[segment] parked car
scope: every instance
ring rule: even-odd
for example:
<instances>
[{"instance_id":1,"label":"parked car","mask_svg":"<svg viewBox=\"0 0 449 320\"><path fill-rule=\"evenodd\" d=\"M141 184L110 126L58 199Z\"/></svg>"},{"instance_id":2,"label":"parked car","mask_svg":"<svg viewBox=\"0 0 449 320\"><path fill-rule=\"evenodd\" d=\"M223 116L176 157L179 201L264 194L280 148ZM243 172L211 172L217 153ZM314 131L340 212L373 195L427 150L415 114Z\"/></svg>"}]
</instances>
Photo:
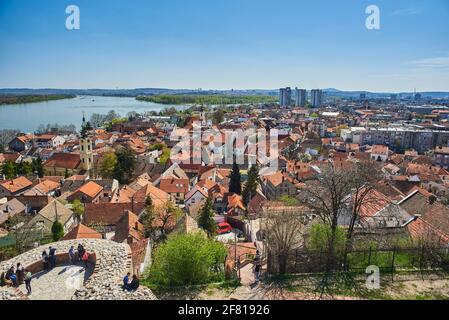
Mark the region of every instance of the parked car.
<instances>
[{"instance_id":1,"label":"parked car","mask_svg":"<svg viewBox=\"0 0 449 320\"><path fill-rule=\"evenodd\" d=\"M232 230L231 224L223 222L225 223L219 223L218 225L217 234L223 234L230 233Z\"/></svg>"}]
</instances>

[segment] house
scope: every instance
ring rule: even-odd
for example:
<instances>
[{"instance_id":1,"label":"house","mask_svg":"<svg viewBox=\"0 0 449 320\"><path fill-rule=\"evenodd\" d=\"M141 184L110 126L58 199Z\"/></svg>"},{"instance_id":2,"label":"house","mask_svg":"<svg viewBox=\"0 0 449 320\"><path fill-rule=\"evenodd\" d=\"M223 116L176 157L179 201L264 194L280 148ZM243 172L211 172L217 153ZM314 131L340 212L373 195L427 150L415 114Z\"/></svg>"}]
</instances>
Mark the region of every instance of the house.
<instances>
[{"instance_id":1,"label":"house","mask_svg":"<svg viewBox=\"0 0 449 320\"><path fill-rule=\"evenodd\" d=\"M16 196L30 188L33 184L32 182L25 177L21 176L20 177L10 180L8 180L0 184L0 198L7 197Z\"/></svg>"},{"instance_id":2,"label":"house","mask_svg":"<svg viewBox=\"0 0 449 320\"><path fill-rule=\"evenodd\" d=\"M10 141L8 145L10 150L16 151L19 152L25 151L29 149L33 146L33 136L31 135L24 135L17 137Z\"/></svg>"},{"instance_id":3,"label":"house","mask_svg":"<svg viewBox=\"0 0 449 320\"><path fill-rule=\"evenodd\" d=\"M39 195L46 195L55 196L57 192L61 187L61 184L57 182L48 179L41 182L36 185L30 189L24 192L25 197L26 196Z\"/></svg>"},{"instance_id":4,"label":"house","mask_svg":"<svg viewBox=\"0 0 449 320\"><path fill-rule=\"evenodd\" d=\"M166 192L170 197L171 201L176 204L183 204L185 196L189 190L189 179L183 179L167 178L165 179L161 179L159 189Z\"/></svg>"},{"instance_id":5,"label":"house","mask_svg":"<svg viewBox=\"0 0 449 320\"><path fill-rule=\"evenodd\" d=\"M386 162L388 158L389 154L389 150L388 146L380 145L373 145L371 150L370 155L371 160L376 161Z\"/></svg>"},{"instance_id":6,"label":"house","mask_svg":"<svg viewBox=\"0 0 449 320\"><path fill-rule=\"evenodd\" d=\"M207 199L208 197L208 193L202 187L196 186L190 190L185 196L184 204L187 209L191 206L201 202Z\"/></svg>"},{"instance_id":7,"label":"house","mask_svg":"<svg viewBox=\"0 0 449 320\"><path fill-rule=\"evenodd\" d=\"M151 197L153 204L154 207L162 207L166 205L170 200L170 198L169 194L162 190L161 190L150 183L138 190L130 201L132 202L145 203L146 198L149 196ZM136 211L132 210L131 211L138 213Z\"/></svg>"},{"instance_id":8,"label":"house","mask_svg":"<svg viewBox=\"0 0 449 320\"><path fill-rule=\"evenodd\" d=\"M129 210L126 210L122 217L118 221L116 225L114 240L115 242L131 244L132 243L138 242L144 239L144 228L143 224L139 222L138 216Z\"/></svg>"},{"instance_id":9,"label":"house","mask_svg":"<svg viewBox=\"0 0 449 320\"><path fill-rule=\"evenodd\" d=\"M0 226L10 219L16 216L26 212L26 206L22 203L16 199L12 199L4 204L0 204Z\"/></svg>"},{"instance_id":10,"label":"house","mask_svg":"<svg viewBox=\"0 0 449 320\"><path fill-rule=\"evenodd\" d=\"M433 161L434 165L440 166L441 167L447 170L449 170L449 147L437 147L434 151Z\"/></svg>"},{"instance_id":11,"label":"house","mask_svg":"<svg viewBox=\"0 0 449 320\"><path fill-rule=\"evenodd\" d=\"M76 175L82 171L81 166L81 159L80 154L64 153L54 153L44 164L44 171L46 175L61 176L65 176L67 172L67 174L72 175Z\"/></svg>"},{"instance_id":12,"label":"house","mask_svg":"<svg viewBox=\"0 0 449 320\"><path fill-rule=\"evenodd\" d=\"M102 234L80 223L79 224L75 226L72 230L65 235L62 240L66 240L85 239L103 239Z\"/></svg>"},{"instance_id":13,"label":"house","mask_svg":"<svg viewBox=\"0 0 449 320\"><path fill-rule=\"evenodd\" d=\"M99 203L102 197L103 193L103 187L92 181L90 181L83 185L70 195L67 197L67 201L72 202L76 200L78 200L82 202L83 203Z\"/></svg>"},{"instance_id":14,"label":"house","mask_svg":"<svg viewBox=\"0 0 449 320\"><path fill-rule=\"evenodd\" d=\"M45 134L41 135L35 136L34 142L35 146L39 148L50 149L57 148L55 147L61 146L65 143L65 139L62 136L49 134Z\"/></svg>"},{"instance_id":15,"label":"house","mask_svg":"<svg viewBox=\"0 0 449 320\"><path fill-rule=\"evenodd\" d=\"M126 211L136 212L136 215L140 215L143 211L145 207L145 203L136 203L131 202L127 203L85 203L85 211L83 217L83 224L92 228L105 235L106 239L112 239L115 234L116 227L120 220L122 218Z\"/></svg>"},{"instance_id":16,"label":"house","mask_svg":"<svg viewBox=\"0 0 449 320\"><path fill-rule=\"evenodd\" d=\"M76 220L75 216L72 211L57 200L53 200L49 204L39 211L39 213L34 217L31 220L28 224L28 227L33 228L42 228L47 234L51 233L51 229L55 221L61 222L64 230L64 234L70 231L75 224Z\"/></svg>"},{"instance_id":17,"label":"house","mask_svg":"<svg viewBox=\"0 0 449 320\"><path fill-rule=\"evenodd\" d=\"M227 197L227 210L226 214L230 216L236 216L243 215L245 212L245 208L244 204L243 199L240 195L236 194L229 194Z\"/></svg>"},{"instance_id":18,"label":"house","mask_svg":"<svg viewBox=\"0 0 449 320\"><path fill-rule=\"evenodd\" d=\"M262 178L264 192L269 200L276 200L283 196L288 196L292 197L296 195L297 191L295 186L293 183L291 178L286 177L282 172L278 171L271 175L266 176Z\"/></svg>"}]
</instances>

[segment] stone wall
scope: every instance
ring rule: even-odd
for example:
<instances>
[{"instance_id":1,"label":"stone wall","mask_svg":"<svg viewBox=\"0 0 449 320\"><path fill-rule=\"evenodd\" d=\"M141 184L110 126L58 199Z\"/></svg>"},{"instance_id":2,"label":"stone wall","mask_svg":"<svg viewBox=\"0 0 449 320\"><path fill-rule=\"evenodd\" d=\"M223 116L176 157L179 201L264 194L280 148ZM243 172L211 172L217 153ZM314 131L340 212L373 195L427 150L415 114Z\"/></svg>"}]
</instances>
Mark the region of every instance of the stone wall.
<instances>
[{"instance_id":1,"label":"stone wall","mask_svg":"<svg viewBox=\"0 0 449 320\"><path fill-rule=\"evenodd\" d=\"M156 298L150 289L141 286L137 291L133 292L122 291L121 287L122 279L127 272L132 272L132 267L131 250L129 245L106 240L92 239L78 239L58 242L36 248L7 261L0 262L0 273L5 272L11 266L20 262L25 268L30 267L35 271L41 264L41 255L44 250L48 250L48 246L56 247L59 261L66 260L66 255L72 245L76 248L80 242L84 247L95 259L95 267L93 273L81 289L76 291L71 300L155 300ZM0 287L0 300L5 299L15 300L19 299L23 300L26 296L24 296L14 289L5 287Z\"/></svg>"}]
</instances>

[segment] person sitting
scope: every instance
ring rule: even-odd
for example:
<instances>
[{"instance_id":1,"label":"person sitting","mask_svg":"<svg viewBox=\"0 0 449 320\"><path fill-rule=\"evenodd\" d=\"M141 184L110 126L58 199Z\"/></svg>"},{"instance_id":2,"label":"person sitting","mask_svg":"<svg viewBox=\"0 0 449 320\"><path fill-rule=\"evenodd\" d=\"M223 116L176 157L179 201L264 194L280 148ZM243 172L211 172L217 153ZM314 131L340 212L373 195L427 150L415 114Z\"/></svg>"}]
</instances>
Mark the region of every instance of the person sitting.
<instances>
[{"instance_id":1,"label":"person sitting","mask_svg":"<svg viewBox=\"0 0 449 320\"><path fill-rule=\"evenodd\" d=\"M6 280L6 276L4 272L3 271L0 277L0 287L8 286L12 286L12 281L7 279Z\"/></svg>"},{"instance_id":2,"label":"person sitting","mask_svg":"<svg viewBox=\"0 0 449 320\"><path fill-rule=\"evenodd\" d=\"M123 287L122 285L123 290L125 290L129 289L129 280L130 274L129 271L123 279Z\"/></svg>"},{"instance_id":3,"label":"person sitting","mask_svg":"<svg viewBox=\"0 0 449 320\"><path fill-rule=\"evenodd\" d=\"M11 281L13 286L17 286L17 277L14 270L14 266L11 266L11 267L7 272L5 276L6 280L10 280Z\"/></svg>"},{"instance_id":4,"label":"person sitting","mask_svg":"<svg viewBox=\"0 0 449 320\"><path fill-rule=\"evenodd\" d=\"M133 275L133 278L129 286L129 291L136 291L139 287L140 284L139 281L138 277L135 275Z\"/></svg>"}]
</instances>

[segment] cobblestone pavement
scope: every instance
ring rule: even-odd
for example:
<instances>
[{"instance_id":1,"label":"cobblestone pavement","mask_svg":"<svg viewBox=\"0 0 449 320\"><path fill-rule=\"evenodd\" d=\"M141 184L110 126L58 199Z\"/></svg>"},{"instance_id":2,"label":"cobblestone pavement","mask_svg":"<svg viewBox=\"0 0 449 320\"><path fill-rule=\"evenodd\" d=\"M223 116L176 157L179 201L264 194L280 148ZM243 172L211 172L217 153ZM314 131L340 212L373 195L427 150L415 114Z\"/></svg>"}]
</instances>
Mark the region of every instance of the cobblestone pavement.
<instances>
[{"instance_id":1,"label":"cobblestone pavement","mask_svg":"<svg viewBox=\"0 0 449 320\"><path fill-rule=\"evenodd\" d=\"M31 282L32 290L32 294L27 297L31 300L70 300L76 290L81 289L85 280L89 277L92 272L91 267L86 271L83 266L67 265L65 266L59 266L49 271L44 271L34 275ZM26 295L27 291L24 284L18 288Z\"/></svg>"}]
</instances>

